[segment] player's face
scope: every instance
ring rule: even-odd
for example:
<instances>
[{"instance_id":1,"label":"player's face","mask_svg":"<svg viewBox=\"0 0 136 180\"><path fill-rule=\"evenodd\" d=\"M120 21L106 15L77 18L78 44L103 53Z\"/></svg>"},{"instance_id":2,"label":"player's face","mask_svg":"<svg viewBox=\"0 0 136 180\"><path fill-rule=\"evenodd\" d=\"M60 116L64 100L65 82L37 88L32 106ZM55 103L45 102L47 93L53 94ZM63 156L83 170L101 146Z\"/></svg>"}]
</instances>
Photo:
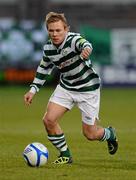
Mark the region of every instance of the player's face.
<instances>
[{"instance_id":1,"label":"player's face","mask_svg":"<svg viewBox=\"0 0 136 180\"><path fill-rule=\"evenodd\" d=\"M53 43L53 44L58 45L59 45L63 42L68 31L68 28L64 26L64 24L61 20L56 22L50 23L48 25L48 33Z\"/></svg>"}]
</instances>

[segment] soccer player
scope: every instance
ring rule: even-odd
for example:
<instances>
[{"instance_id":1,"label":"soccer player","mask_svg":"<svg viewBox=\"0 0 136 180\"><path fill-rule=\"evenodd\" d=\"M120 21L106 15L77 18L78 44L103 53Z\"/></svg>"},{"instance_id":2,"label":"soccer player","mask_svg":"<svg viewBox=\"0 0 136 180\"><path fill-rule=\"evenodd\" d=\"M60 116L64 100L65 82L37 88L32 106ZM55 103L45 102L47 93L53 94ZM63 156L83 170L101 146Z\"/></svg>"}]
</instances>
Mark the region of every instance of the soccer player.
<instances>
[{"instance_id":1,"label":"soccer player","mask_svg":"<svg viewBox=\"0 0 136 180\"><path fill-rule=\"evenodd\" d=\"M53 162L56 164L63 164L72 163L72 156L69 148L66 141L64 133L59 124L59 121L68 110L70 110L76 104L80 110L82 115L82 130L84 135L87 139L91 141L95 140L102 141L107 141L108 148L109 154L115 154L118 148L118 144L114 128L110 127L104 128L100 127L99 128L97 124L99 111L100 97L100 79L98 75L94 70L92 66L91 60L89 58L92 51L92 46L90 42L89 42L79 34L73 32L69 32L69 27L66 19L64 15L59 13L51 12L47 14L45 23L47 28L50 39L48 41L44 46L43 53L43 57L39 65L34 79L29 91L24 95L24 100L27 105L31 104L34 96L39 90L46 80L46 78L52 71L54 67L57 67L61 75L60 77L60 81L51 97L50 97L46 112L45 113L43 119L44 125L47 132L49 141L59 150L60 154L58 158Z\"/></svg>"}]
</instances>

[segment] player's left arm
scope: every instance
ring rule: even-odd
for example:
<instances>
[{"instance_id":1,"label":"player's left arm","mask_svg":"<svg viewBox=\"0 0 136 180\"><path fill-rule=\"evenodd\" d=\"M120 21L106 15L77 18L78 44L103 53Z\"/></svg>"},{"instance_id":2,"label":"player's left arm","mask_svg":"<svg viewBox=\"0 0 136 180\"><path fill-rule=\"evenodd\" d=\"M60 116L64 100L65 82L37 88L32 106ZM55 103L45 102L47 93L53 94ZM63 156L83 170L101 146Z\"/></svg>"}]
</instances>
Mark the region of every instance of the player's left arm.
<instances>
[{"instance_id":1,"label":"player's left arm","mask_svg":"<svg viewBox=\"0 0 136 180\"><path fill-rule=\"evenodd\" d=\"M80 53L80 57L85 60L89 59L90 54L92 53L92 48L93 50L92 46L93 45L84 38L80 36L78 40L77 38L76 45L75 43L76 47Z\"/></svg>"},{"instance_id":2,"label":"player's left arm","mask_svg":"<svg viewBox=\"0 0 136 180\"><path fill-rule=\"evenodd\" d=\"M81 58L86 60L89 59L90 53L91 55L92 49L89 47L84 47L86 48L82 49L81 54L80 53Z\"/></svg>"}]
</instances>

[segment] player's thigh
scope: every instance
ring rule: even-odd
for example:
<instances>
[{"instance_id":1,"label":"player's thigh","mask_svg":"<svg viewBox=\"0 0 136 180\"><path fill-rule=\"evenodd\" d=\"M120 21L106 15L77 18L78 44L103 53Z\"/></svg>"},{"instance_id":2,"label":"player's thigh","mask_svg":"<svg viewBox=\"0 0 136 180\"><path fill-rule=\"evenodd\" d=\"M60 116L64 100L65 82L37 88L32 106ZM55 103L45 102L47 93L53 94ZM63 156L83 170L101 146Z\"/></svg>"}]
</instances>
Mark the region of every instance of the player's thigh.
<instances>
[{"instance_id":1,"label":"player's thigh","mask_svg":"<svg viewBox=\"0 0 136 180\"><path fill-rule=\"evenodd\" d=\"M67 108L53 102L49 102L47 108L46 113L45 111L44 118L43 118L46 122L46 120L49 121L56 121L60 119L61 119L61 117L69 110Z\"/></svg>"},{"instance_id":2,"label":"player's thigh","mask_svg":"<svg viewBox=\"0 0 136 180\"><path fill-rule=\"evenodd\" d=\"M52 102L68 109L71 110L74 105L74 103L71 92L70 92L67 90L63 88L59 85L58 85L55 90L51 96L49 100L49 102Z\"/></svg>"}]
</instances>

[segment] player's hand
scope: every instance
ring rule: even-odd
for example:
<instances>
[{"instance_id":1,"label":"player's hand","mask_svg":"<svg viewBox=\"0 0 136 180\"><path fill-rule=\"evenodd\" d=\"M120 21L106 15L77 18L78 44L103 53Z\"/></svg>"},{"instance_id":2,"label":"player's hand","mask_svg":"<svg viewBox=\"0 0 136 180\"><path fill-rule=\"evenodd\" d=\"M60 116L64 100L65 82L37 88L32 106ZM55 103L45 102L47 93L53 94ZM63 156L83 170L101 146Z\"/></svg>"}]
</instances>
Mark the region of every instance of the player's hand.
<instances>
[{"instance_id":1,"label":"player's hand","mask_svg":"<svg viewBox=\"0 0 136 180\"><path fill-rule=\"evenodd\" d=\"M85 60L88 59L92 51L92 49L88 47L84 48L81 52L80 57Z\"/></svg>"},{"instance_id":2,"label":"player's hand","mask_svg":"<svg viewBox=\"0 0 136 180\"><path fill-rule=\"evenodd\" d=\"M35 94L31 92L27 92L24 96L24 101L26 105L30 105L32 102L33 98Z\"/></svg>"}]
</instances>

